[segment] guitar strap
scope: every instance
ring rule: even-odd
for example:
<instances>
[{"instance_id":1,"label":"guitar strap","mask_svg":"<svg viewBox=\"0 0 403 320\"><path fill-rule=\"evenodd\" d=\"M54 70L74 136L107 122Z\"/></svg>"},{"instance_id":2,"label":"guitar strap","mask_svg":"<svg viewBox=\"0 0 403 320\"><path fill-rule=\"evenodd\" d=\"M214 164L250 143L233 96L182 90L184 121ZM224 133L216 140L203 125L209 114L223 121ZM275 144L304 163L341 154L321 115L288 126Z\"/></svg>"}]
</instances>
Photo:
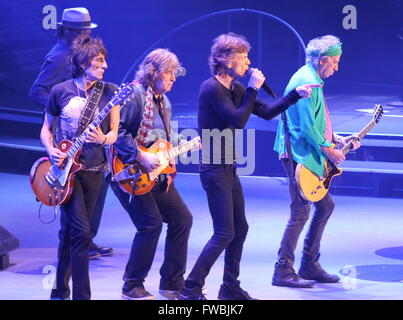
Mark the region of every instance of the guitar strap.
<instances>
[{"instance_id":1,"label":"guitar strap","mask_svg":"<svg viewBox=\"0 0 403 320\"><path fill-rule=\"evenodd\" d=\"M87 100L78 122L78 128L76 132L76 137L80 136L85 130L94 118L95 112L99 104L103 94L104 90L104 81L97 81L94 86L88 99Z\"/></svg>"},{"instance_id":2,"label":"guitar strap","mask_svg":"<svg viewBox=\"0 0 403 320\"><path fill-rule=\"evenodd\" d=\"M167 118L166 117L166 110L165 106L163 102L163 95L160 99L156 99L155 97L155 103L156 101L158 111L163 123L164 127L166 133L167 141L170 141L169 119Z\"/></svg>"},{"instance_id":3,"label":"guitar strap","mask_svg":"<svg viewBox=\"0 0 403 320\"><path fill-rule=\"evenodd\" d=\"M167 140L169 143L171 138L170 134L169 119L166 117L168 116L166 110L165 105L163 101L163 96L161 96L160 99L156 99L157 107L158 111L163 123L166 134ZM175 173L171 174L171 175L174 179L176 176L176 166L175 161L171 161L171 166L175 169ZM162 175L159 176L162 178Z\"/></svg>"}]
</instances>

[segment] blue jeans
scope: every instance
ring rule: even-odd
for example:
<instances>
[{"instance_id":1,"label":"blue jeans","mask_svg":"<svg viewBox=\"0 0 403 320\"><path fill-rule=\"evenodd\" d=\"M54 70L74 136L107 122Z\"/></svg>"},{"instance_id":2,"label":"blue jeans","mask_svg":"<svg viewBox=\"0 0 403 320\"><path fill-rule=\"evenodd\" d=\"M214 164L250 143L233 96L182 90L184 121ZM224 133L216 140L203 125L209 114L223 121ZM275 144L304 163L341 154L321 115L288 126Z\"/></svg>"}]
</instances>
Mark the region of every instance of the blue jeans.
<instances>
[{"instance_id":1,"label":"blue jeans","mask_svg":"<svg viewBox=\"0 0 403 320\"><path fill-rule=\"evenodd\" d=\"M278 264L281 265L287 264L293 266L295 259L294 254L300 234L304 227L309 217L311 206L311 202L305 200L301 196L295 181L295 170L296 164L293 160L287 159L282 159L283 165L289 179L289 191L291 199L290 210L291 208L291 215L283 235L278 253ZM333 211L335 206L331 196L328 192L323 199L314 203L315 209L311 222L304 241L303 253L302 260L314 261L319 258L320 243L324 230L329 218Z\"/></svg>"},{"instance_id":2,"label":"blue jeans","mask_svg":"<svg viewBox=\"0 0 403 320\"><path fill-rule=\"evenodd\" d=\"M183 276L186 270L186 266L188 242L189 235L192 224L192 216L173 184L170 187L169 192L165 192L167 184L166 180L156 184L152 191L143 195L133 197L132 201L130 201L130 195L120 189L117 182L112 181L111 186L113 191L129 215L137 230L132 245L129 259L127 263L123 279L125 283L123 287L124 290L130 290L134 287L142 285L151 267L155 254L163 222L167 223L167 232L165 244L164 261L160 269L161 280L160 281L160 289L167 290L179 290L183 284Z\"/></svg>"},{"instance_id":3,"label":"blue jeans","mask_svg":"<svg viewBox=\"0 0 403 320\"><path fill-rule=\"evenodd\" d=\"M193 288L200 290L204 286L205 280L211 268L221 253L225 250L225 263L223 279L224 285L228 287L235 287L239 286L238 278L240 271L240 262L244 243L248 230L248 226L245 215L244 197L241 185L234 165L205 165L201 166L200 177L203 187L206 192L211 216L213 220L214 234L205 246L196 262L185 283L187 288Z\"/></svg>"}]
</instances>

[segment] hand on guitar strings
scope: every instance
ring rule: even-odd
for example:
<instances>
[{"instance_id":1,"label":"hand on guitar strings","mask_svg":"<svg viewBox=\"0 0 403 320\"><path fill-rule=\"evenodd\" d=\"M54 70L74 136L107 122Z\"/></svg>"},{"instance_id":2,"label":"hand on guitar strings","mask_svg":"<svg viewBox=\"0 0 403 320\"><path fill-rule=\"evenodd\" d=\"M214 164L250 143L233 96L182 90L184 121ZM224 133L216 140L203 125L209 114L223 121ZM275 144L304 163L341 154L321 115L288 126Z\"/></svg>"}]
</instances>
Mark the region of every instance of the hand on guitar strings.
<instances>
[{"instance_id":1,"label":"hand on guitar strings","mask_svg":"<svg viewBox=\"0 0 403 320\"><path fill-rule=\"evenodd\" d=\"M360 138L353 134L349 136L345 137L335 134L335 140L337 144L340 148L344 148L346 145L350 143L350 150L353 151L358 149L361 145Z\"/></svg>"},{"instance_id":2,"label":"hand on guitar strings","mask_svg":"<svg viewBox=\"0 0 403 320\"><path fill-rule=\"evenodd\" d=\"M92 126L94 125L90 125L86 130L86 137L85 141L90 143L105 144L106 140L106 135L104 134L99 126L97 127Z\"/></svg>"},{"instance_id":3,"label":"hand on guitar strings","mask_svg":"<svg viewBox=\"0 0 403 320\"><path fill-rule=\"evenodd\" d=\"M312 92L312 88L323 87L323 84L304 84L306 85L299 86L295 89L301 98L309 98Z\"/></svg>"},{"instance_id":4,"label":"hand on guitar strings","mask_svg":"<svg viewBox=\"0 0 403 320\"><path fill-rule=\"evenodd\" d=\"M323 152L326 156L334 165L338 166L345 160L345 156L341 150L335 149L328 147L322 147L322 150Z\"/></svg>"},{"instance_id":5,"label":"hand on guitar strings","mask_svg":"<svg viewBox=\"0 0 403 320\"><path fill-rule=\"evenodd\" d=\"M158 157L154 154L149 152L141 151L143 150L138 149L136 159L137 163L138 162L141 167L141 169L145 171L145 172L149 172L153 170L158 168L160 165L160 161Z\"/></svg>"},{"instance_id":6,"label":"hand on guitar strings","mask_svg":"<svg viewBox=\"0 0 403 320\"><path fill-rule=\"evenodd\" d=\"M47 152L50 158L51 162L55 164L60 167L61 167L64 161L64 160L67 156L68 155L57 148L52 147L52 148L47 150Z\"/></svg>"},{"instance_id":7,"label":"hand on guitar strings","mask_svg":"<svg viewBox=\"0 0 403 320\"><path fill-rule=\"evenodd\" d=\"M358 149L361 145L360 138L352 134L353 135L344 138L343 140L344 140L346 144L350 143L351 140L350 150L351 149L353 151Z\"/></svg>"}]
</instances>

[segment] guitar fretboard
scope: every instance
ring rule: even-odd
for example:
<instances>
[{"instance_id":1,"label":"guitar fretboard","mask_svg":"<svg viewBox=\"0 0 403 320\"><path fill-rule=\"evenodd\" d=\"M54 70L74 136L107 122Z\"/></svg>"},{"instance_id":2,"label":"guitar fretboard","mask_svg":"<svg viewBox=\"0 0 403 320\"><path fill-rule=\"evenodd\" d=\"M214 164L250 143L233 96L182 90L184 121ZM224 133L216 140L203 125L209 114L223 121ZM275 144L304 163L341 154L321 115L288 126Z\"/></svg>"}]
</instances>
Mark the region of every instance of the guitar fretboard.
<instances>
[{"instance_id":1,"label":"guitar fretboard","mask_svg":"<svg viewBox=\"0 0 403 320\"><path fill-rule=\"evenodd\" d=\"M359 139L361 139L365 137L368 133L375 125L376 123L373 121L371 121L368 125L361 130L357 135ZM350 142L345 146L341 150L345 156L346 155L351 151L351 146L352 142Z\"/></svg>"},{"instance_id":2,"label":"guitar fretboard","mask_svg":"<svg viewBox=\"0 0 403 320\"><path fill-rule=\"evenodd\" d=\"M167 160L165 161L169 161L180 155L185 153L191 150L198 148L198 146L200 142L200 137L197 137L186 143L179 145L176 147L163 152L162 156Z\"/></svg>"},{"instance_id":3,"label":"guitar fretboard","mask_svg":"<svg viewBox=\"0 0 403 320\"><path fill-rule=\"evenodd\" d=\"M70 158L74 157L76 153L80 150L83 145L84 144L87 137L87 132L86 130L77 138L76 138L73 144L66 152L67 156ZM110 101L99 113L90 124L96 127L104 120L113 107L113 105Z\"/></svg>"}]
</instances>

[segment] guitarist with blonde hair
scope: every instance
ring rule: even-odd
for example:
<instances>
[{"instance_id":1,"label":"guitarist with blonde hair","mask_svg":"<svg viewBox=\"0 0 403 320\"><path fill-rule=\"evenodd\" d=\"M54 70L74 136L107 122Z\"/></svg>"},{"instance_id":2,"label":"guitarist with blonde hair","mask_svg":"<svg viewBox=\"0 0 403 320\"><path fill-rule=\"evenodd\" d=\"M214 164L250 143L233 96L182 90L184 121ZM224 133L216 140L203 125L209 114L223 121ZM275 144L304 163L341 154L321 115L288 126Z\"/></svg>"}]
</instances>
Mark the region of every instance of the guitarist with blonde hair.
<instances>
[{"instance_id":1,"label":"guitarist with blonde hair","mask_svg":"<svg viewBox=\"0 0 403 320\"><path fill-rule=\"evenodd\" d=\"M333 148L334 143L343 146L351 140L356 140L353 136L344 138L335 134L332 129L329 111L324 95L322 87L312 88L312 93L309 99L301 99L283 113L283 120L279 124L274 149L278 152L284 168L289 178L289 189L291 200L291 215L282 238L272 282L276 286L307 288L313 287L313 282L301 280L312 280L323 283L334 283L340 280L337 275L328 274L318 262L319 256L320 243L325 226L335 206L330 193L326 194L323 199L314 203L315 211L305 238L301 265L297 276L293 268L295 258L294 254L300 234L308 219L312 203L302 197L298 188L295 176L297 164L301 164L320 177L324 175L325 167L325 160L329 160L336 166L340 165L346 158L340 149ZM285 91L287 93L296 87L309 83L324 85L323 79L330 77L337 71L342 52L342 45L337 37L329 35L313 39L309 42L306 51L306 64L293 75ZM352 141L353 149L357 149L360 145L359 141Z\"/></svg>"},{"instance_id":2,"label":"guitarist with blonde hair","mask_svg":"<svg viewBox=\"0 0 403 320\"><path fill-rule=\"evenodd\" d=\"M164 260L160 270L161 279L159 284L160 294L169 299L176 299L177 291L181 288L186 267L188 239L192 223L192 216L175 187L172 175L160 174L152 190L143 194L130 194L123 190L115 177L111 184L113 191L129 215L137 230L133 240L132 247L123 278L122 298L130 300L143 300L154 299L154 296L145 289L144 282L153 262L160 234L162 230L163 222L167 223L167 233L165 245ZM142 150L142 148L148 148L156 141L160 139L171 141L177 140L170 128L171 114L171 105L166 93L170 91L175 81L180 64L176 55L167 49L156 49L149 53L144 59L140 65L134 80L135 89L132 102L122 109L118 141L114 144L119 160L125 164L137 164L142 168L142 172L149 172L156 169L160 166L160 159L153 154Z\"/></svg>"}]
</instances>

